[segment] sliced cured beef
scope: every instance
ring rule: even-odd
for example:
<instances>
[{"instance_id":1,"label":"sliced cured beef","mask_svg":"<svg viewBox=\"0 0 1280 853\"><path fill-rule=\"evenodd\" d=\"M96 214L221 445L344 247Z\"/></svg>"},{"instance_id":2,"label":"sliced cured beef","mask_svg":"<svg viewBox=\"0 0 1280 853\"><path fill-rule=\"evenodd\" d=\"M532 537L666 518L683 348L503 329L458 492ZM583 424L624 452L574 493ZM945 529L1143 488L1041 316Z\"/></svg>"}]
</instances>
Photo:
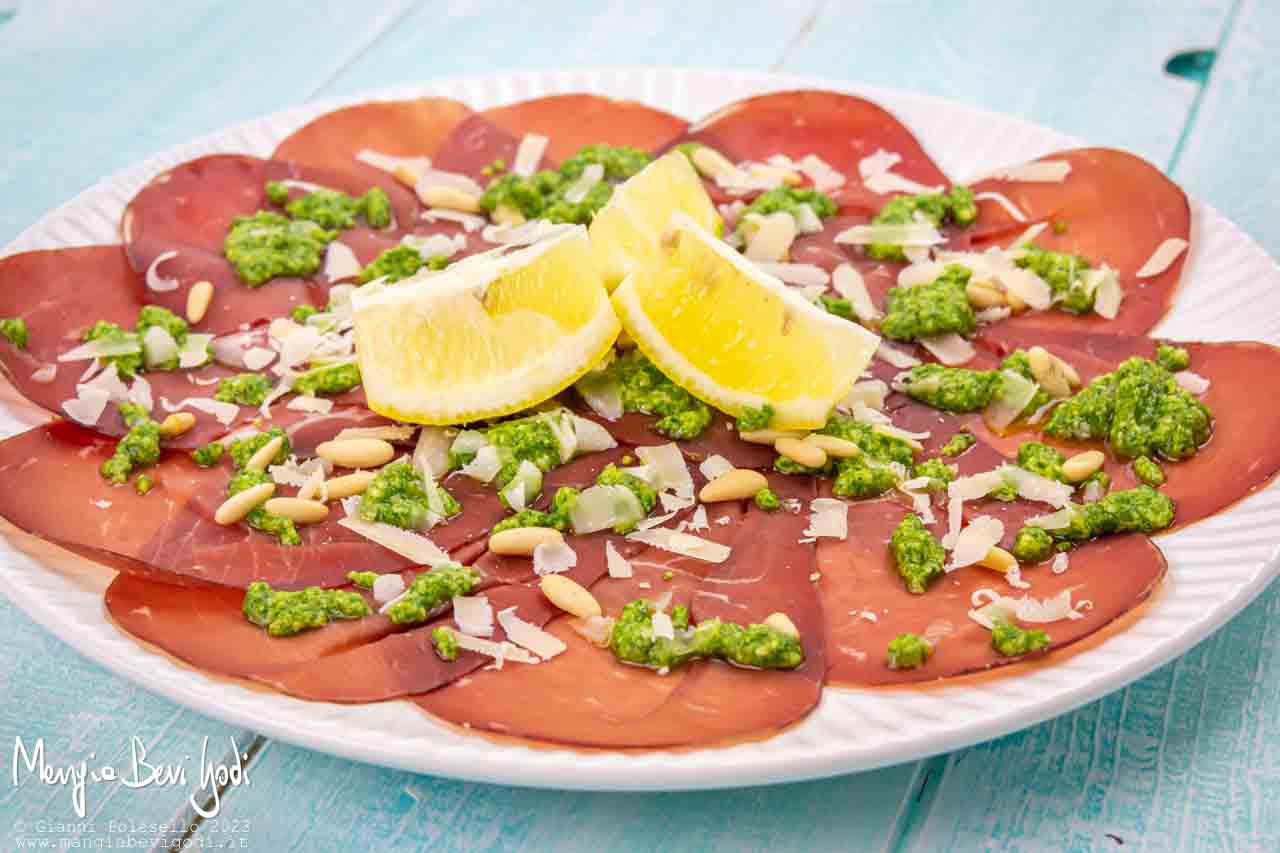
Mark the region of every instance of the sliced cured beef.
<instances>
[{"instance_id":1,"label":"sliced cured beef","mask_svg":"<svg viewBox=\"0 0 1280 853\"><path fill-rule=\"evenodd\" d=\"M720 455L742 468L771 468L776 455L771 446L746 442L738 438L733 419L719 412L713 412L713 418L707 429L695 439L677 442L693 466L713 455ZM673 440L651 428L659 417L638 413L629 413L611 422L580 405L579 414L600 424L620 443L631 447L667 444Z\"/></svg>"},{"instance_id":2,"label":"sliced cured beef","mask_svg":"<svg viewBox=\"0 0 1280 853\"><path fill-rule=\"evenodd\" d=\"M846 185L832 194L841 206L866 213L876 213L893 194L877 194L863 185L858 166L863 159L882 150L902 158L892 169L896 174L925 186L946 186L951 183L907 127L885 109L863 98L835 92L814 90L794 90L756 96L730 104L690 126L687 139L711 146L733 161L762 161L778 153L797 160L813 153L846 177Z\"/></svg>"},{"instance_id":3,"label":"sliced cured beef","mask_svg":"<svg viewBox=\"0 0 1280 853\"><path fill-rule=\"evenodd\" d=\"M1280 446L1272 439L1274 432L1269 408L1258 401L1275 399L1280 393L1280 348L1257 342L1196 343L1174 342L1191 353L1190 371L1209 380L1209 388L1200 398L1214 414L1213 436L1191 459L1175 462L1159 460L1168 481L1159 488L1177 504L1176 528L1213 515L1267 485L1280 471ZM1085 383L1131 356L1154 358L1159 342L1146 337L997 328L984 333L983 341L1002 352L1038 343L1075 365ZM1137 482L1130 465L1108 456L1107 470L1113 478L1113 488L1128 488ZM1085 448L1045 439L1047 443L1059 445L1068 455ZM1017 443L1007 439L1002 449L1015 454Z\"/></svg>"},{"instance_id":4,"label":"sliced cured beef","mask_svg":"<svg viewBox=\"0 0 1280 853\"><path fill-rule=\"evenodd\" d=\"M1140 334L1152 329L1170 308L1187 255L1182 254L1160 274L1139 280L1135 275L1167 238L1190 240L1190 210L1186 194L1156 167L1135 155L1113 149L1086 148L1055 152L1040 160L1070 163L1070 172L1062 183L1018 181L992 177L973 184L974 193L993 192L1002 194L1026 215L1027 222L1018 222L996 201L983 201L972 235L975 250L994 244L1006 245L1030 224L1043 222L1059 226L1046 228L1034 241L1040 247L1079 254L1095 265L1107 264L1116 270L1126 297L1114 321L1093 314L1078 316L1056 311L1029 312L1003 322L1000 326L1071 329L1116 334Z\"/></svg>"},{"instance_id":5,"label":"sliced cured beef","mask_svg":"<svg viewBox=\"0 0 1280 853\"><path fill-rule=\"evenodd\" d=\"M990 632L966 615L974 606L972 596L980 588L1017 599L1024 594L1043 600L1071 589L1073 604L1088 600L1092 605L1079 607L1080 618L1026 626L1044 628L1051 640L1048 653L1078 641L1113 622L1145 601L1163 577L1167 564L1148 538L1137 534L1102 538L1070 552L1068 571L1054 575L1047 565L1024 569L1022 577L1033 585L1026 591L1010 589L1001 575L976 565L959 569L938 580L923 596L907 592L891 557L887 541L907 510L891 501L856 502L850 508L848 540L821 540L818 546L819 587L826 619L828 646L828 683L837 686L863 686L928 681L1002 666L1019 659L1001 657L991 647ZM935 651L924 667L894 671L886 665L887 643L904 631L933 639Z\"/></svg>"},{"instance_id":6,"label":"sliced cured beef","mask_svg":"<svg viewBox=\"0 0 1280 853\"><path fill-rule=\"evenodd\" d=\"M743 622L759 621L775 611L785 611L801 632L807 657L801 669L789 672L751 671L716 662L697 662L663 676L646 669L623 664L577 635L565 619L552 621L548 629L563 639L569 649L554 659L532 667L509 666L498 672L483 671L460 683L415 699L426 711L447 721L485 731L579 746L601 748L703 746L771 734L805 716L819 699L825 667L820 603L810 577L814 564L814 548L798 543L808 518L786 512L766 513L746 503L713 508L710 515L728 514L732 523L697 534L733 547L725 563L711 564L653 549L632 558L633 579L604 578L592 589L607 612L615 616L623 604L635 597L657 598L670 590L673 603L688 601L695 619L726 617ZM812 496L812 482L773 474L770 485L784 498Z\"/></svg>"}]
</instances>

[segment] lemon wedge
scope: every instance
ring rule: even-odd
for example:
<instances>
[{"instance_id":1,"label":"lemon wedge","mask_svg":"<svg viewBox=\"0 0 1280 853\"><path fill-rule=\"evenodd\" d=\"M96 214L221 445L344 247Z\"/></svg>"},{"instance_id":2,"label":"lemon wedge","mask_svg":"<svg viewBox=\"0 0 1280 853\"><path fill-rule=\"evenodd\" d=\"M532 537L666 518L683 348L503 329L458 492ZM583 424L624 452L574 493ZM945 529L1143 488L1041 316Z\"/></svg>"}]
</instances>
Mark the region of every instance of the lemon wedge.
<instances>
[{"instance_id":1,"label":"lemon wedge","mask_svg":"<svg viewBox=\"0 0 1280 853\"><path fill-rule=\"evenodd\" d=\"M583 226L565 226L562 232L526 248L505 252L498 250L464 259L441 272L425 274L392 285L368 284L351 295L356 347L369 408L400 421L437 425L461 423L518 412L555 395L581 377L607 353L621 328L592 260L590 244Z\"/></svg>"},{"instance_id":2,"label":"lemon wedge","mask_svg":"<svg viewBox=\"0 0 1280 853\"><path fill-rule=\"evenodd\" d=\"M760 270L690 218L677 212L671 219L668 241L675 244L662 250L661 262L629 275L611 296L624 327L640 348L670 379L720 410L736 415L768 405L774 408L773 429L811 429L823 426L836 402L844 397L870 362L880 338L858 325L826 313L778 280Z\"/></svg>"},{"instance_id":3,"label":"lemon wedge","mask_svg":"<svg viewBox=\"0 0 1280 853\"><path fill-rule=\"evenodd\" d=\"M681 211L706 230L718 233L723 229L722 220L687 157L679 151L672 151L654 161L615 189L608 203L596 215L588 230L596 262L607 288L612 290L630 273L660 258L661 251L660 241L673 213Z\"/></svg>"}]
</instances>

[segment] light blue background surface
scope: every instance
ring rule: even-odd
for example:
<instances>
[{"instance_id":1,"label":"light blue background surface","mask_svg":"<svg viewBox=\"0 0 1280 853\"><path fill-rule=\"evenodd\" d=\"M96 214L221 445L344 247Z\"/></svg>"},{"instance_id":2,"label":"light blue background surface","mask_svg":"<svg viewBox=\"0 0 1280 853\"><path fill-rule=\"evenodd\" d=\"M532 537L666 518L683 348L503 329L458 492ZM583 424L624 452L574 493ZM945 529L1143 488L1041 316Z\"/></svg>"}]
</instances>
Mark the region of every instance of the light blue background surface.
<instances>
[{"instance_id":1,"label":"light blue background surface","mask_svg":"<svg viewBox=\"0 0 1280 853\"><path fill-rule=\"evenodd\" d=\"M1273 115L1280 89L1280 4L1255 0L995 2L658 2L536 3L324 2L254 3L27 0L0 21L0 243L96 180L157 150L240 120L314 98L463 73L566 65L677 64L797 72L923 91L1039 121L1095 143L1127 147L1153 160L1280 255L1280 124ZM677 795L559 793L458 783L359 765L255 737L171 705L88 663L0 599L0 840L57 839L39 823L74 820L68 789L10 779L14 740L44 738L50 760L126 764L137 736L153 761L194 762L207 735L220 757L232 736L250 755L249 784L227 791L220 817L198 825L188 842L254 850L387 849L614 849L923 850L1280 850L1280 587L1274 587L1208 642L1122 692L1030 730L945 756L857 776L787 786ZM89 843L104 843L111 820L133 822L135 842L184 834L147 824L187 824L191 784L133 790L111 782L88 786ZM1207 86L1166 74L1165 60L1191 48L1219 51Z\"/></svg>"}]
</instances>

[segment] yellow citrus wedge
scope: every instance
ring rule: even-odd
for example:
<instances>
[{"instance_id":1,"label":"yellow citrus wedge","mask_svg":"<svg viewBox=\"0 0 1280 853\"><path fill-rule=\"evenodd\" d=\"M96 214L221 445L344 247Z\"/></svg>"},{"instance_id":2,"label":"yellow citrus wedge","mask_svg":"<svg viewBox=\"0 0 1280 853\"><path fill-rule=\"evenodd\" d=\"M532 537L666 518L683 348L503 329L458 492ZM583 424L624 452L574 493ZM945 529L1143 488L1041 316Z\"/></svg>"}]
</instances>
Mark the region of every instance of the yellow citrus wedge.
<instances>
[{"instance_id":1,"label":"yellow citrus wedge","mask_svg":"<svg viewBox=\"0 0 1280 853\"><path fill-rule=\"evenodd\" d=\"M775 411L771 426L778 429L813 429L823 425L836 402L844 397L870 361L880 338L858 325L828 314L776 279L764 273L690 218L678 213L671 218L669 242L660 262L628 276L611 296L625 329L645 354L672 380L720 410L737 416L770 404Z\"/></svg>"},{"instance_id":2,"label":"yellow citrus wedge","mask_svg":"<svg viewBox=\"0 0 1280 853\"><path fill-rule=\"evenodd\" d=\"M596 262L607 288L612 291L628 274L656 260L660 255L661 237L675 211L683 212L704 229L719 233L723 227L721 219L687 157L679 151L672 151L656 160L615 189L609 201L590 224L589 233Z\"/></svg>"},{"instance_id":3,"label":"yellow citrus wedge","mask_svg":"<svg viewBox=\"0 0 1280 853\"><path fill-rule=\"evenodd\" d=\"M357 353L368 404L374 411L397 420L427 424L455 424L517 412L556 395L598 363L612 345L621 327L593 264L585 228L566 225L564 232L529 247L501 254L496 252L466 258L445 270L389 285L370 284L352 294L352 302Z\"/></svg>"}]
</instances>

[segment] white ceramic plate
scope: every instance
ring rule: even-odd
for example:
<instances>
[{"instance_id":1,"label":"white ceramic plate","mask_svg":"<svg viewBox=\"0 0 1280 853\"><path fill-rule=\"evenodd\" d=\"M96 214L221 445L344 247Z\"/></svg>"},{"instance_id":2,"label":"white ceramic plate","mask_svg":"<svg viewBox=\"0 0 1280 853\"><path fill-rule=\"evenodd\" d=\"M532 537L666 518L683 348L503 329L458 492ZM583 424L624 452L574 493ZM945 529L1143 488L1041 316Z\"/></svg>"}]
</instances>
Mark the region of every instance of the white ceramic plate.
<instances>
[{"instance_id":1,"label":"white ceramic plate","mask_svg":"<svg viewBox=\"0 0 1280 853\"><path fill-rule=\"evenodd\" d=\"M950 750L1032 725L1116 690L1187 650L1247 605L1275 575L1280 535L1280 489L1273 485L1226 512L1158 541L1170 564L1169 582L1137 624L1088 650L1012 677L922 690L826 691L820 706L799 725L767 741L691 752L623 754L501 745L458 734L433 722L404 701L354 707L306 702L208 677L143 647L108 623L101 602L105 574L29 537L12 532L0 546L0 580L9 597L30 616L89 658L161 695L211 716L290 742L371 763L454 777L519 785L591 789L689 789L797 780L872 768ZM124 204L151 176L182 161L217 151L268 156L282 137L317 115L349 101L447 94L477 109L552 93L583 91L639 100L693 119L737 98L765 91L799 87L838 88L869 97L898 114L950 176L958 179L1080 143L1072 137L1011 118L925 96L790 76L675 69L609 69L504 74L453 79L283 111L174 147L102 182L44 217L0 253L118 241L117 226ZM1280 270L1256 243L1213 209L1193 203L1193 249L1175 309L1158 330L1164 335L1189 339L1250 339L1280 342ZM0 430L7 435L45 419L10 392L0 402Z\"/></svg>"}]
</instances>

